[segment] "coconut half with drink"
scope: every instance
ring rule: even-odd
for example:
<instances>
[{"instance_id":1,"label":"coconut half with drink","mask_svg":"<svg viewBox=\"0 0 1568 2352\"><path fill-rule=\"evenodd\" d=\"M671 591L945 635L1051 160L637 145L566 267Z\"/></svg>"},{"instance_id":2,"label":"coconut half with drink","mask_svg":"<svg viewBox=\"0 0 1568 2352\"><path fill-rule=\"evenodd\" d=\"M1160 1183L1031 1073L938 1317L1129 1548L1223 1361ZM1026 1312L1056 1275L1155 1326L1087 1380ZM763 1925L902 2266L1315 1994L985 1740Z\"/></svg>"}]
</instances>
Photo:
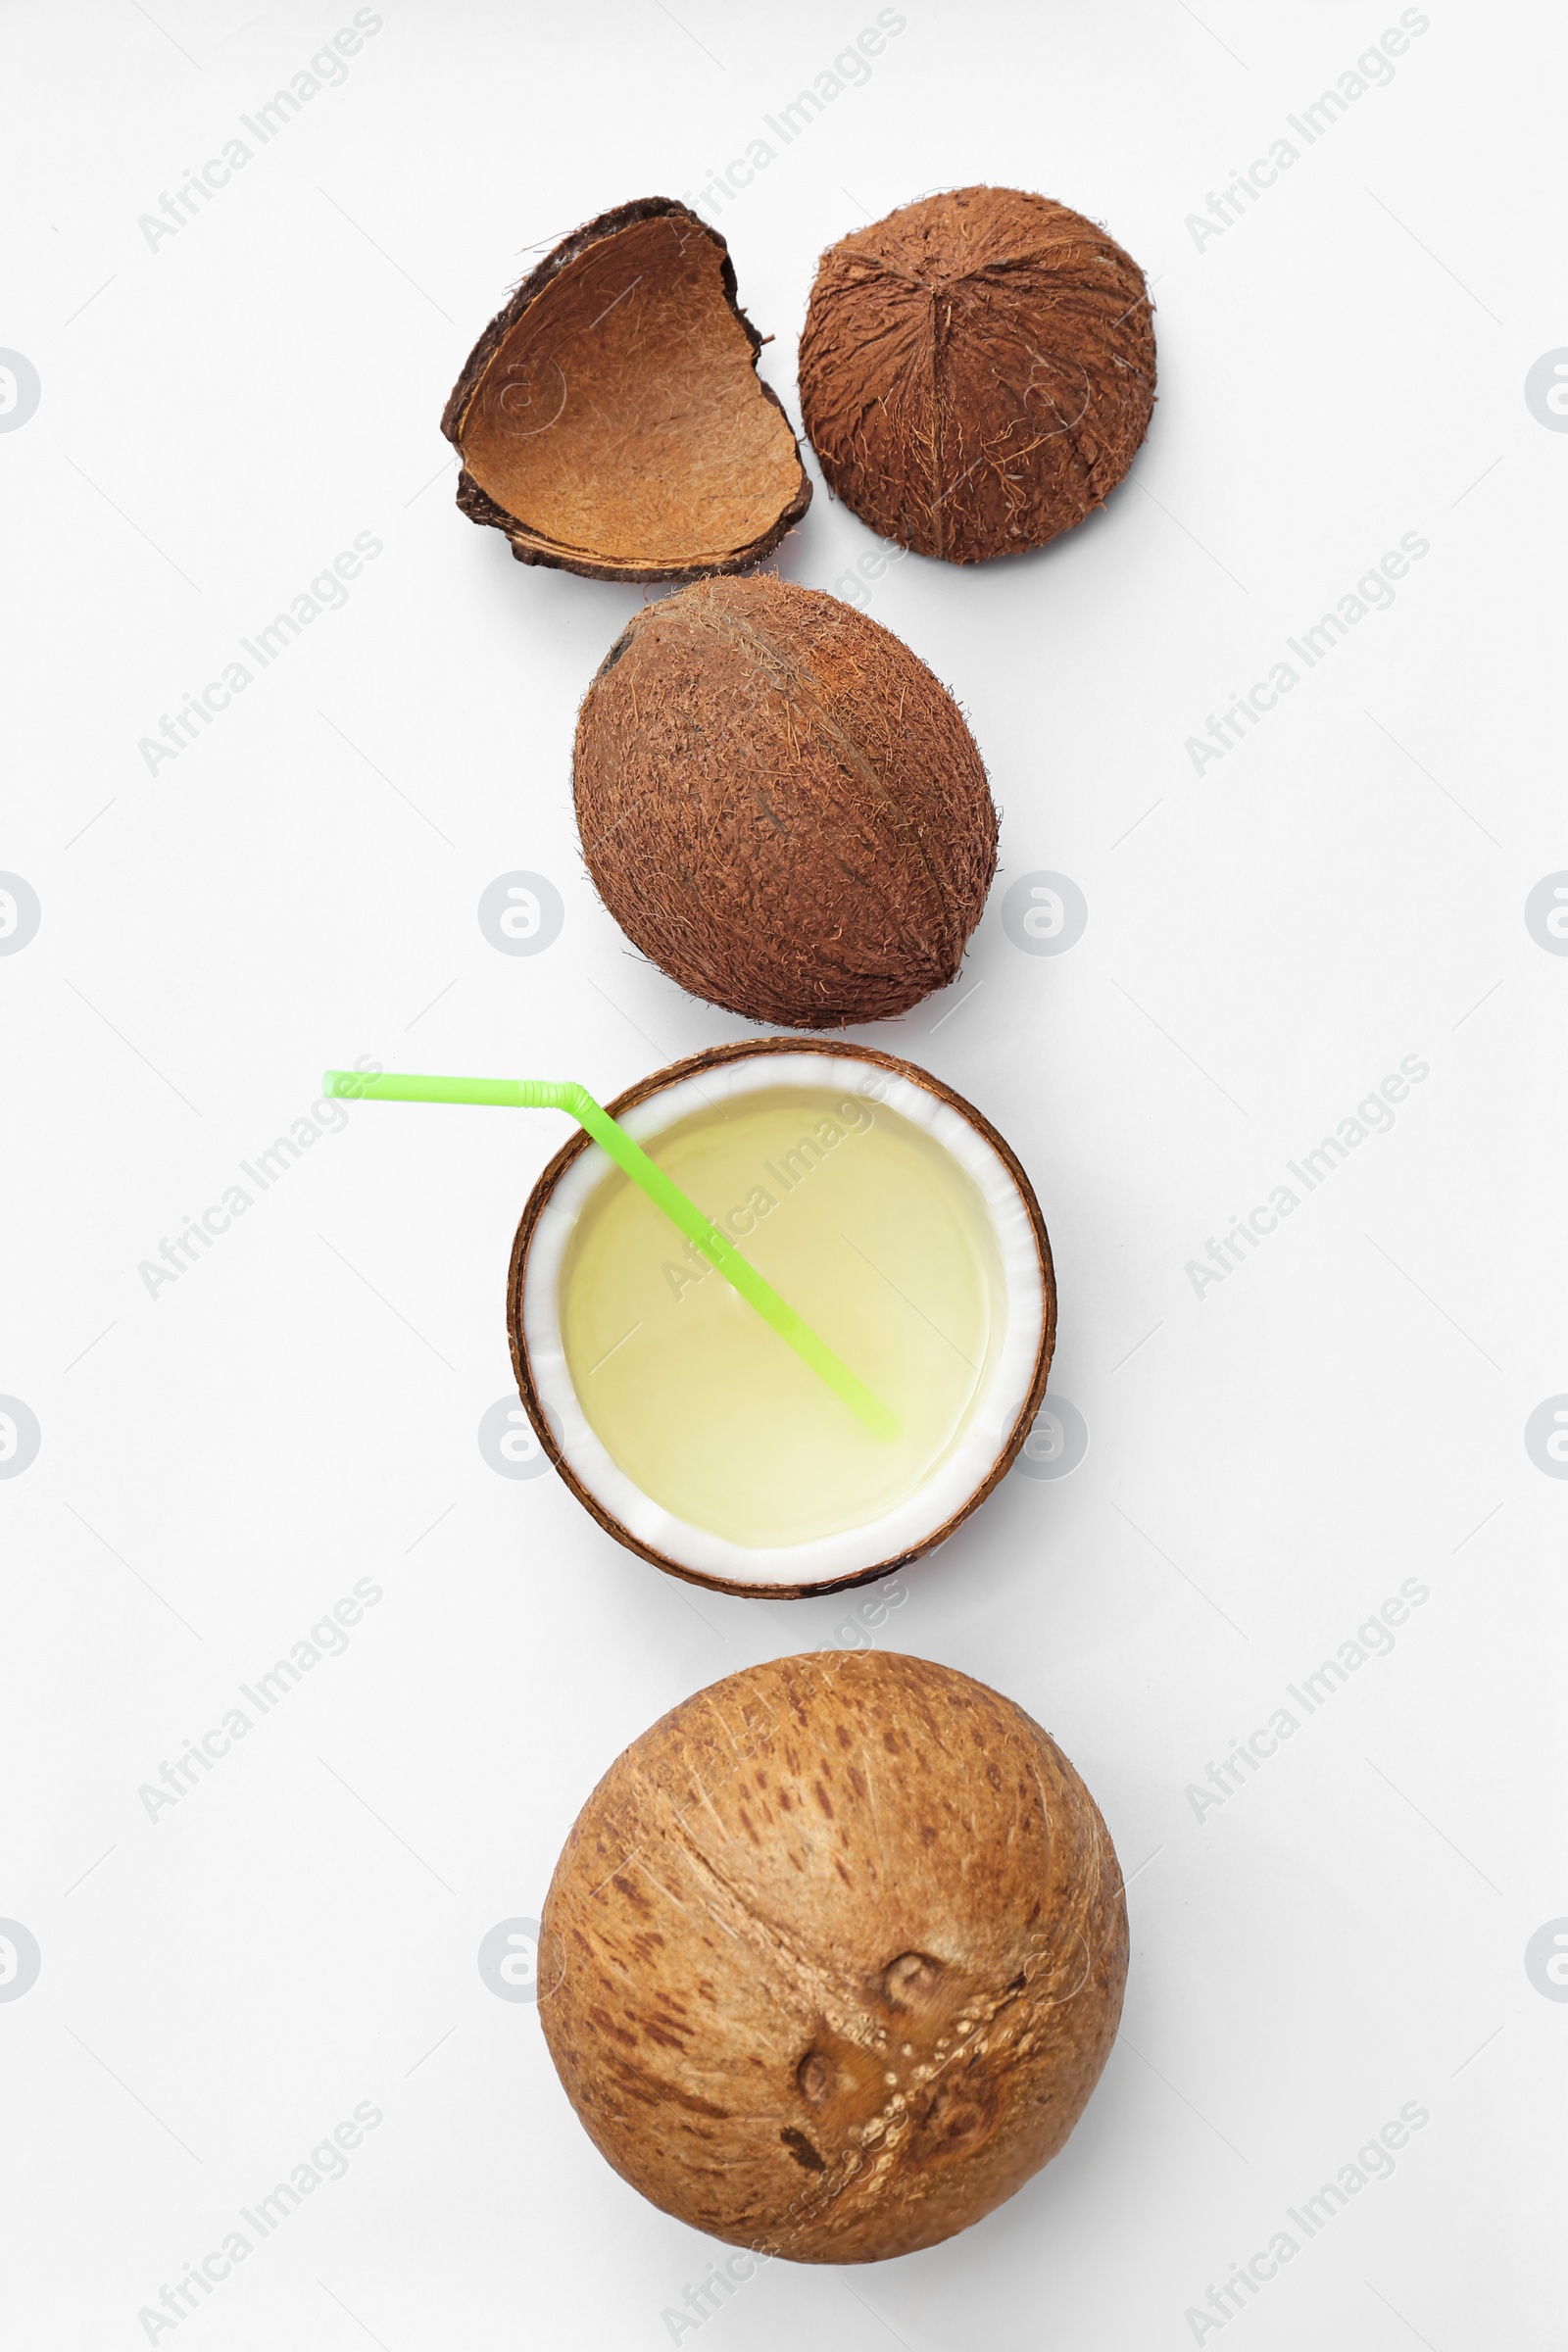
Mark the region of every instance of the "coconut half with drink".
<instances>
[{"instance_id":1,"label":"coconut half with drink","mask_svg":"<svg viewBox=\"0 0 1568 2352\"><path fill-rule=\"evenodd\" d=\"M1023 1445L1044 1395L1055 1331L1055 1294L1047 1230L1029 1179L1004 1140L973 1104L918 1066L869 1049L793 1038L722 1046L655 1073L610 1105L615 1120L710 1218L888 1410L895 1432L878 1434L802 1361L585 1132L573 1137L540 1176L518 1225L508 1289L508 1322L519 1392L539 1439L579 1502L619 1542L669 1573L730 1592L787 1598L880 1577L945 1541L993 1490Z\"/></svg>"}]
</instances>

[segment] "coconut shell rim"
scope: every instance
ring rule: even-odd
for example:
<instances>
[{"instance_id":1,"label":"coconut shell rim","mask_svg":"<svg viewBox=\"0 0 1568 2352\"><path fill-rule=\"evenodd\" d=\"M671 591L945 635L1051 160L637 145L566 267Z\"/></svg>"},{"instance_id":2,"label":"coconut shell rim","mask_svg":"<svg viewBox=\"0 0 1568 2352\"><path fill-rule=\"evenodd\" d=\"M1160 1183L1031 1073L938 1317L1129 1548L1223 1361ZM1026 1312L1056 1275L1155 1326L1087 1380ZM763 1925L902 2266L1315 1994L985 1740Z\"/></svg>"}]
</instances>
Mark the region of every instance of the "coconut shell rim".
<instances>
[{"instance_id":1,"label":"coconut shell rim","mask_svg":"<svg viewBox=\"0 0 1568 2352\"><path fill-rule=\"evenodd\" d=\"M1012 1148L979 1109L954 1088L919 1065L877 1049L806 1036L731 1041L673 1062L640 1080L604 1106L615 1117L681 1080L738 1059L803 1053L863 1060L889 1070L932 1092L973 1125L996 1152L1015 1183L1029 1218L1042 1281L1042 1327L1032 1377L1014 1425L988 1473L958 1509L921 1542L851 1575L821 1582L766 1585L730 1580L700 1572L635 1538L583 1484L558 1445L532 1378L522 1329L522 1299L529 1251L541 1216L564 1173L591 1144L586 1130L578 1129L540 1172L526 1201L513 1243L507 1286L508 1341L519 1396L543 1450L574 1498L612 1539L663 1572L696 1586L747 1598L795 1599L834 1593L875 1582L938 1548L988 1499L1019 1454L1047 1391L1057 1324L1057 1295L1048 1231L1033 1185Z\"/></svg>"},{"instance_id":2,"label":"coconut shell rim","mask_svg":"<svg viewBox=\"0 0 1568 2352\"><path fill-rule=\"evenodd\" d=\"M738 301L738 283L726 237L684 204L663 196L636 199L594 217L558 242L520 281L472 346L443 410L439 429L463 458L462 432L467 412L492 358L514 325L566 266L595 244L646 220L668 219L688 222L717 247L721 260L721 289L751 347L754 369L764 341ZM530 527L486 493L463 466L455 502L471 522L501 530L517 561L612 583L685 583L749 569L775 550L811 505L812 485L800 454L800 440L777 392L758 374L757 387L778 411L790 432L800 475L800 487L777 520L760 537L716 562L681 567L603 563L589 549L578 552L517 533Z\"/></svg>"}]
</instances>

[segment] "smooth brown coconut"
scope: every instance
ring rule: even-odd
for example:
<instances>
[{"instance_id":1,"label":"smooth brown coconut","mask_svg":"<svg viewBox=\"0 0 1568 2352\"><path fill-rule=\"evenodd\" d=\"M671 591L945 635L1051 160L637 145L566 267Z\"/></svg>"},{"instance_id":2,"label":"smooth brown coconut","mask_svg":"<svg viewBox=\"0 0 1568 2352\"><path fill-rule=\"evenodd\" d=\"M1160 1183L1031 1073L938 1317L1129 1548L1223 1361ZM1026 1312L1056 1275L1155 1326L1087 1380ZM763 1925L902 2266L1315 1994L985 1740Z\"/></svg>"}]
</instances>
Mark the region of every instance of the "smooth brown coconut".
<instances>
[{"instance_id":1,"label":"smooth brown coconut","mask_svg":"<svg viewBox=\"0 0 1568 2352\"><path fill-rule=\"evenodd\" d=\"M1142 270L1101 226L1050 198L1015 190L976 186L925 198L845 237L821 256L798 358L804 422L832 489L871 527L915 552L961 564L1040 547L1084 519L1124 477L1149 427L1154 396L1155 355L1151 303Z\"/></svg>"},{"instance_id":2,"label":"smooth brown coconut","mask_svg":"<svg viewBox=\"0 0 1568 2352\"><path fill-rule=\"evenodd\" d=\"M573 790L585 860L605 903L639 950L692 994L756 1021L814 1030L898 1015L956 977L996 870L998 822L979 753L956 702L905 644L866 615L823 593L766 575L700 584L646 607L624 629L598 671L578 714Z\"/></svg>"},{"instance_id":3,"label":"smooth brown coconut","mask_svg":"<svg viewBox=\"0 0 1568 2352\"><path fill-rule=\"evenodd\" d=\"M1026 2182L1061 2147L1094 2088L1116 2034L1129 1953L1121 1875L1106 1828L1083 1781L1046 1733L1014 1703L963 1674L913 1657L855 1651L792 1657L736 1673L669 1712L616 1760L581 1812L559 1861L545 1908L541 2017L556 2070L591 2138L620 2175L666 2213L724 2241L804 2262L867 2262L926 2248L980 2220Z\"/></svg>"},{"instance_id":4,"label":"smooth brown coconut","mask_svg":"<svg viewBox=\"0 0 1568 2352\"><path fill-rule=\"evenodd\" d=\"M604 579L661 582L741 569L771 551L809 505L810 486L781 404L756 372L761 339L736 300L736 279L724 238L679 202L649 197L601 215L562 242L527 276L474 346L443 414L442 429L464 460L456 503L472 520L504 531L517 559Z\"/></svg>"}]
</instances>

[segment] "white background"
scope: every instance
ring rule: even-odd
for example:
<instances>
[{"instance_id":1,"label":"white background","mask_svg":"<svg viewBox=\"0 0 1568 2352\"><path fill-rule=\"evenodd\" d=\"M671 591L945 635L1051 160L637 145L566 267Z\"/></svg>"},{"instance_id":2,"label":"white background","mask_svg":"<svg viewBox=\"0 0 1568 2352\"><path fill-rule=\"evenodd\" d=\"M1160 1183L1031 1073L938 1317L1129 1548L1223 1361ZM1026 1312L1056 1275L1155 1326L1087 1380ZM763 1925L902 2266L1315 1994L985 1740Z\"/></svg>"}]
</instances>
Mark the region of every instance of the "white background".
<instances>
[{"instance_id":1,"label":"white background","mask_svg":"<svg viewBox=\"0 0 1568 2352\"><path fill-rule=\"evenodd\" d=\"M362 1108L155 1298L137 1268L310 1106L324 1063L578 1076L601 1096L743 1025L691 1002L630 953L581 869L568 797L574 707L637 593L521 565L457 514L438 415L473 337L554 235L631 196L697 191L875 18L871 7L389 5L353 63L172 237L137 225L353 17L348 4L14 7L5 36L8 284L0 337L39 370L38 412L4 438L7 805L0 858L41 900L38 936L0 965L9 1140L3 1388L38 1416L38 1458L4 1484L4 1913L38 1938L39 1980L1 2011L7 2339L76 2352L148 2341L138 2314L362 2101L384 2116L350 2161L162 2342L219 2349L659 2344L715 2248L640 2201L598 2158L557 2086L533 2009L494 1998L474 1965L486 1930L538 1908L570 1819L618 1749L685 1693L755 1659L832 1642L847 1603L757 1604L693 1592L613 1546L554 1480L497 1477L475 1428L510 1386L502 1294L512 1229L559 1120ZM1244 218L1200 245L1186 221L1398 18L1394 5L908 6L883 56L716 217L784 403L817 251L913 194L978 179L1041 189L1104 221L1155 279L1160 403L1132 479L1092 522L1041 555L963 571L910 558L861 592L963 702L1003 808L1003 876L956 988L867 1039L926 1062L1002 1125L1042 1195L1061 1282L1056 1386L1089 1423L1088 1458L1062 1482L1010 1477L874 1636L992 1681L1050 1727L1098 1794L1132 1885L1133 1961L1123 2037L1066 2153L985 2225L924 2255L844 2273L772 2265L702 2329L703 2347L1174 2346L1196 2339L1187 2312L1408 2101L1431 2114L1402 2155L1219 2332L1252 2347L1558 2347L1561 2061L1568 2012L1526 1977L1527 1939L1568 1909L1561 1800L1562 1486L1526 1455L1525 1418L1568 1384L1561 1306L1560 959L1526 931L1526 894L1568 859L1558 775L1563 438L1526 407L1526 371L1568 338L1561 299L1561 32L1544 8L1451 6ZM1197 775L1185 743L1410 531L1431 552L1238 750ZM1431 1075L1239 1271L1198 1297L1185 1267L1409 1054ZM349 1642L154 1821L137 1792L363 1577L383 1589ZM136 747L363 531L385 552L195 743L151 775ZM1198 1818L1188 1788L1410 1577L1430 1598L1244 1788ZM475 921L484 886L518 867L554 879L566 921L546 955L501 956ZM1021 955L1000 919L1008 883L1039 868L1071 875L1091 912L1070 954ZM873 543L818 495L776 568L832 589Z\"/></svg>"}]
</instances>

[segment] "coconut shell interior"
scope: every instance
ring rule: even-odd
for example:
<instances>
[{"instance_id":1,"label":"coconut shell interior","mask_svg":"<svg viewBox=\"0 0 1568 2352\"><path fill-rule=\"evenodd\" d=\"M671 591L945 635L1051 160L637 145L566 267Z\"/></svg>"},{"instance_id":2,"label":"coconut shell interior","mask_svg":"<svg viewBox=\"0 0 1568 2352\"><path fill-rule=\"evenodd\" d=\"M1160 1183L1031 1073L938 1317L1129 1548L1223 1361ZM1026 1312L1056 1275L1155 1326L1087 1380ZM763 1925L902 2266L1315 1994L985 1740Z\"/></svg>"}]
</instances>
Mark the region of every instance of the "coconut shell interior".
<instances>
[{"instance_id":1,"label":"coconut shell interior","mask_svg":"<svg viewBox=\"0 0 1568 2352\"><path fill-rule=\"evenodd\" d=\"M648 606L629 623L593 681L580 711L573 755L574 799L586 863L605 903L639 950L692 994L759 1022L823 1030L896 1016L956 978L996 870L998 823L979 751L954 699L899 637L838 599L765 574L697 585Z\"/></svg>"},{"instance_id":2,"label":"coconut shell interior","mask_svg":"<svg viewBox=\"0 0 1568 2352\"><path fill-rule=\"evenodd\" d=\"M553 2060L581 2122L613 2168L653 2203L708 2235L795 2261L858 2264L931 2246L990 2213L1059 2150L1090 2096L1115 2037L1128 1963L1127 1915L1116 1852L1088 1788L1047 1733L1014 1703L967 1676L912 1656L881 1651L797 1656L749 1668L691 1697L641 1736L609 1770L573 1826L545 1901L540 2018Z\"/></svg>"},{"instance_id":3,"label":"coconut shell interior","mask_svg":"<svg viewBox=\"0 0 1568 2352\"><path fill-rule=\"evenodd\" d=\"M523 1298L530 1249L540 1220L561 1178L591 1143L580 1128L545 1167L526 1201L513 1247L507 1289L508 1338L519 1396L541 1446L577 1501L612 1539L664 1572L691 1583L747 1597L788 1599L837 1592L873 1581L933 1550L955 1533L996 1488L1021 1450L1046 1393L1056 1329L1056 1292L1049 1238L1039 1202L1024 1169L1007 1143L973 1104L919 1066L868 1048L795 1037L783 1037L715 1047L655 1072L605 1105L614 1117L684 1080L735 1060L781 1054L845 1055L907 1078L956 1109L987 1140L1013 1178L1031 1223L1042 1287L1042 1327L1032 1379L1006 1442L989 1473L957 1511L916 1545L879 1560L851 1576L808 1584L760 1585L704 1574L636 1538L584 1484L563 1451L530 1368L523 1318Z\"/></svg>"},{"instance_id":4,"label":"coconut shell interior","mask_svg":"<svg viewBox=\"0 0 1568 2352\"><path fill-rule=\"evenodd\" d=\"M803 420L834 492L873 528L918 553L961 564L1039 547L1084 519L1124 476L1149 427L1154 398L1155 355L1151 303L1139 265L1101 226L1057 202L1029 192L977 186L931 196L846 236L821 257L799 352Z\"/></svg>"},{"instance_id":5,"label":"coconut shell interior","mask_svg":"<svg viewBox=\"0 0 1568 2352\"><path fill-rule=\"evenodd\" d=\"M477 344L448 404L442 428L464 459L457 503L476 521L503 529L519 559L610 579L670 581L743 567L769 552L808 506L810 491L784 410L755 369L761 340L740 308L725 240L682 205L651 198L601 217L562 243L525 280Z\"/></svg>"}]
</instances>

